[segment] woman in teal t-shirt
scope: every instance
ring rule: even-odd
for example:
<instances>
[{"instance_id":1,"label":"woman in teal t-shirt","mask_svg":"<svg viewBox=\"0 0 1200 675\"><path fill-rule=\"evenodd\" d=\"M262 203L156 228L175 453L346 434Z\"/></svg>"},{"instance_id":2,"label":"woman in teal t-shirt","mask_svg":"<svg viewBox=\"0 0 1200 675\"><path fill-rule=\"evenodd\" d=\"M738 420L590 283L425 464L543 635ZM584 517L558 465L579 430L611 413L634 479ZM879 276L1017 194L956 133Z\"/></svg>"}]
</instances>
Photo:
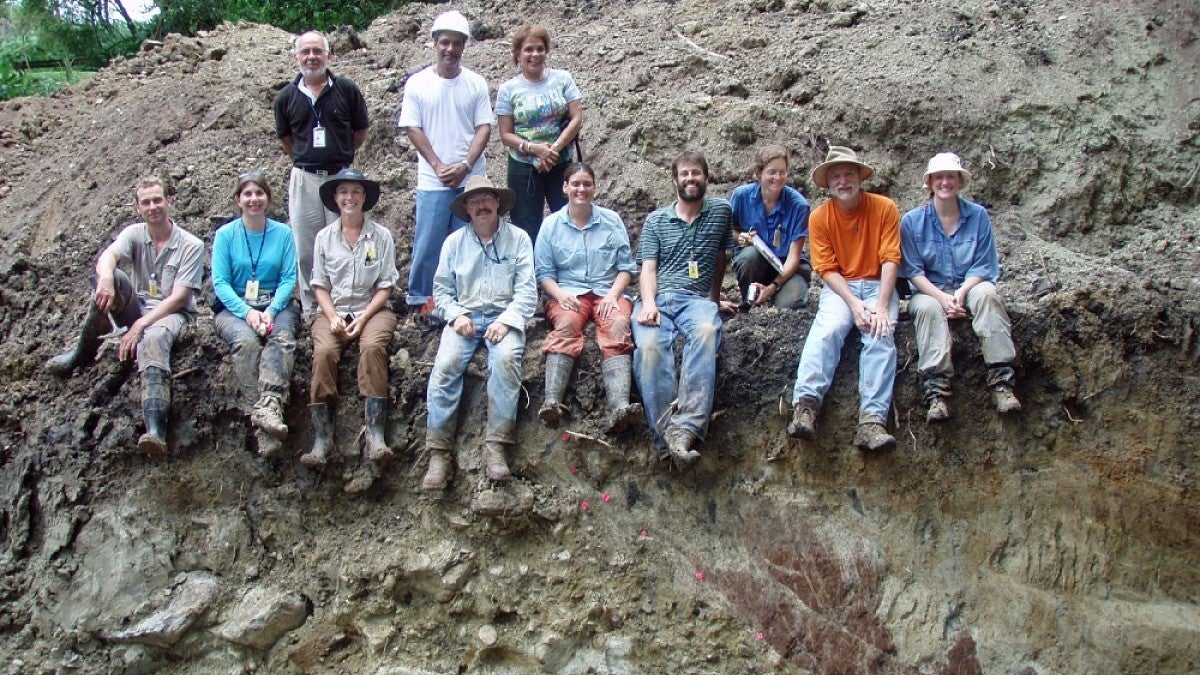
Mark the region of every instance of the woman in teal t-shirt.
<instances>
[{"instance_id":1,"label":"woman in teal t-shirt","mask_svg":"<svg viewBox=\"0 0 1200 675\"><path fill-rule=\"evenodd\" d=\"M575 159L570 147L582 128L583 118L582 95L568 71L546 67L551 42L548 32L540 26L525 24L517 29L512 40L512 54L519 71L517 75L502 84L498 90L495 109L503 143L508 149L507 185L517 196L510 214L511 221L526 232L534 244L547 206L552 214L561 209L567 201L562 189L565 168Z\"/></svg>"},{"instance_id":2,"label":"woman in teal t-shirt","mask_svg":"<svg viewBox=\"0 0 1200 675\"><path fill-rule=\"evenodd\" d=\"M256 429L259 453L265 457L277 456L289 431L282 416L287 403L294 360L298 311L292 296L297 277L297 257L291 230L287 225L267 218L266 211L272 200L272 190L260 171L240 175L232 197L243 215L218 229L215 236L211 264L214 290L219 303L213 323L219 335L229 345L239 389L239 405L249 416Z\"/></svg>"}]
</instances>

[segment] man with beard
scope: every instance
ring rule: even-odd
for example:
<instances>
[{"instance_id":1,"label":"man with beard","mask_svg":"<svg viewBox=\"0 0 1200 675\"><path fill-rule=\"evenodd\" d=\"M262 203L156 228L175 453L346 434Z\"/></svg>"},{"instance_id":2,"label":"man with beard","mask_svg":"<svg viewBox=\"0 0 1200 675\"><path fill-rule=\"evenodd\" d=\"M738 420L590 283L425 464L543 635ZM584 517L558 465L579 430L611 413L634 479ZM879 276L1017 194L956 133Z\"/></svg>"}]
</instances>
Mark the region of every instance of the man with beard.
<instances>
[{"instance_id":1,"label":"man with beard","mask_svg":"<svg viewBox=\"0 0 1200 675\"><path fill-rule=\"evenodd\" d=\"M449 204L455 216L471 223L449 235L442 248L433 286L437 307L446 321L428 385L426 402L428 410L426 443L431 461L421 487L427 490L442 490L447 486L452 468L457 418L467 366L480 344L488 350L487 419L483 447L483 462L488 479L502 484L511 478L504 454L505 446L515 442L517 409L520 393L526 322L533 316L537 298L533 250L529 235L501 217L509 212L516 197L510 189L497 187L485 176L471 176L464 191Z\"/></svg>"},{"instance_id":2,"label":"man with beard","mask_svg":"<svg viewBox=\"0 0 1200 675\"><path fill-rule=\"evenodd\" d=\"M653 212L644 223L638 253L640 298L633 311L637 319L632 329L636 346L634 372L643 400L647 420L660 456L668 455L682 468L701 457L693 447L706 437L716 381L716 357L722 336L721 311L736 312L736 305L720 301L720 289L727 262L727 252L733 245L731 206L726 199L705 199L709 165L699 152L683 152L671 165L678 201ZM682 370L677 379L673 346L678 335L684 336Z\"/></svg>"},{"instance_id":3,"label":"man with beard","mask_svg":"<svg viewBox=\"0 0 1200 675\"><path fill-rule=\"evenodd\" d=\"M812 181L819 187L832 190L833 196L810 215L810 248L813 268L823 281L818 310L810 328L798 366L793 398L794 414L787 431L791 437L809 439L815 438L815 420L838 364L844 340L853 328L858 327L862 342L859 369L860 412L854 444L864 450L881 450L893 447L896 439L887 432L886 419L890 407L896 367L896 348L893 335L898 316L899 299L895 289L901 257L898 207L891 199L862 191L860 184L874 173L872 168L859 160L852 149L831 145L825 161L812 171Z\"/></svg>"},{"instance_id":4,"label":"man with beard","mask_svg":"<svg viewBox=\"0 0 1200 675\"><path fill-rule=\"evenodd\" d=\"M311 285L314 240L318 232L336 219L336 215L325 208L320 195L320 186L327 180L352 164L357 150L366 140L369 123L368 112L364 97L353 81L344 77L335 77L327 68L333 55L326 38L319 32L309 31L296 38L293 48L293 56L301 71L294 81L281 90L274 103L276 131L284 150L293 160L289 183L289 217L298 257L298 286L303 313L307 316L319 311Z\"/></svg>"},{"instance_id":5,"label":"man with beard","mask_svg":"<svg viewBox=\"0 0 1200 675\"><path fill-rule=\"evenodd\" d=\"M139 451L152 457L167 456L166 422L171 396L170 358L174 343L187 326L194 322L197 312L195 295L202 288L205 246L197 237L179 227L170 217L171 201L160 178L148 176L136 184L136 210L145 222L128 225L104 251L96 263L94 281L95 289L75 347L49 361L45 366L51 373L66 376L75 368L92 362L97 355L104 333L117 326L128 327L119 342L117 357L124 362L135 356L143 383L142 405L146 431L138 440ZM131 265L131 273L127 274L117 267L121 264Z\"/></svg>"},{"instance_id":6,"label":"man with beard","mask_svg":"<svg viewBox=\"0 0 1200 675\"><path fill-rule=\"evenodd\" d=\"M467 224L454 214L449 206L462 192L467 177L486 175L485 150L494 121L487 84L483 77L461 65L461 58L470 37L469 21L460 12L451 10L436 16L431 29L436 58L433 64L412 75L405 84L398 124L419 154L413 250L406 303L423 317L433 311L433 282L441 248L448 235Z\"/></svg>"}]
</instances>

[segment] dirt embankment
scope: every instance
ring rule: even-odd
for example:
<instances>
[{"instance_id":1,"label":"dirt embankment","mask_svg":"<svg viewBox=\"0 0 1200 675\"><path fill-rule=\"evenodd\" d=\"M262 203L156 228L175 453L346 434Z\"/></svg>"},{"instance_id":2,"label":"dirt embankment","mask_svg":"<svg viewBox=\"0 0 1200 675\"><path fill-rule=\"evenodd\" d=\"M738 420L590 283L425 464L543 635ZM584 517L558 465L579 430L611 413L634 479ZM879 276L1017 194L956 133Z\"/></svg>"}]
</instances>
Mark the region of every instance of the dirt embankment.
<instances>
[{"instance_id":1,"label":"dirt embankment","mask_svg":"<svg viewBox=\"0 0 1200 675\"><path fill-rule=\"evenodd\" d=\"M425 385L436 343L405 326L394 341L389 437L403 459L380 477L353 460L322 476L256 459L233 406L224 349L204 319L178 353L172 461L152 465L130 453L139 423L136 383L109 358L65 381L42 374L39 364L71 339L95 256L133 214L128 202L134 178L151 171L171 177L177 220L206 240L231 212L226 192L234 174L261 165L280 187L288 166L274 139L270 101L295 72L279 30L233 25L195 39L173 36L58 96L0 105L0 541L0 667L10 672L807 672L1194 672L1200 662L1200 508L1197 492L1200 170L1199 18L1185 0L1130 3L750 0L586 3L467 3L477 34L464 59L495 87L511 74L506 34L533 17L553 33L553 65L570 69L586 95L585 151L599 171L600 201L621 211L636 236L646 212L672 198L666 167L681 148L701 148L712 162L715 195L744 180L755 147L773 141L794 149L793 182L814 202L824 198L806 179L830 142L853 144L878 171L868 186L909 208L920 203L924 160L944 148L960 153L975 176L969 195L992 209L1021 359L1023 414L1001 421L988 409L975 340L959 329L953 423L929 427L919 413L911 324L902 321L894 420L900 447L888 456L865 456L848 446L856 408L854 344L848 347L813 444L787 441L779 401L788 390L812 312L758 311L727 322L713 428L700 466L681 476L652 461L644 431L616 439L614 449L565 440L539 427L541 325L529 334L516 484L496 491L479 480L482 379L473 375L466 393L458 481L442 499L418 493ZM341 36L333 68L364 88L374 123L358 165L385 184L377 218L395 232L406 273L416 155L392 124L404 75L430 62L425 29L440 6L417 5L380 19L353 41ZM589 347L573 381L571 429L591 433L603 403L596 351ZM300 349L293 386L291 451L306 447L307 347ZM361 411L346 369L338 440L350 449ZM500 145L493 140L490 174L503 180Z\"/></svg>"}]
</instances>

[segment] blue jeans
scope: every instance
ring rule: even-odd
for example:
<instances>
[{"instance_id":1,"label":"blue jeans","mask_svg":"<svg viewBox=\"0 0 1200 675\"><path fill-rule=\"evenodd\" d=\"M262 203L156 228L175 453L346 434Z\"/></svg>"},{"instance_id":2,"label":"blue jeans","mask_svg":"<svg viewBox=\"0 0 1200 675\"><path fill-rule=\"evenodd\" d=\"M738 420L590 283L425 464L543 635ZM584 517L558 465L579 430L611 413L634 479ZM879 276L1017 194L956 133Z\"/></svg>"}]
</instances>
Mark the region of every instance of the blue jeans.
<instances>
[{"instance_id":1,"label":"blue jeans","mask_svg":"<svg viewBox=\"0 0 1200 675\"><path fill-rule=\"evenodd\" d=\"M427 390L428 419L426 436L427 446L432 449L453 450L456 431L456 416L461 398L465 371L477 347L482 344L487 348L489 372L487 387L488 413L485 441L512 443L516 440L515 426L521 385L521 377L525 338L524 331L511 328L506 336L498 343L494 344L484 339L484 332L497 317L472 312L471 318L475 327L475 335L471 338L463 338L448 324L444 327Z\"/></svg>"},{"instance_id":2,"label":"blue jeans","mask_svg":"<svg viewBox=\"0 0 1200 675\"><path fill-rule=\"evenodd\" d=\"M235 316L227 310L223 310L214 317L214 326L218 334L230 347L230 354L239 388L243 412L250 412L262 393L276 394L285 404L289 399L291 374L293 370L296 341L296 328L299 316L297 303L293 300L273 318L274 329L268 338L261 338L248 324L246 320Z\"/></svg>"},{"instance_id":3,"label":"blue jeans","mask_svg":"<svg viewBox=\"0 0 1200 675\"><path fill-rule=\"evenodd\" d=\"M507 166L507 185L515 194L515 201L510 213L511 222L521 228L529 235L531 242L535 243L544 215L544 205L548 205L550 214L560 210L568 201L563 189L564 177L567 164L559 164L546 173L539 173L534 165L515 160L510 155Z\"/></svg>"},{"instance_id":4,"label":"blue jeans","mask_svg":"<svg viewBox=\"0 0 1200 675\"><path fill-rule=\"evenodd\" d=\"M464 190L460 188L445 190L417 190L414 240L406 304L421 306L433 295L433 282L443 243L451 233L468 224L451 213L449 204Z\"/></svg>"},{"instance_id":5,"label":"blue jeans","mask_svg":"<svg viewBox=\"0 0 1200 675\"><path fill-rule=\"evenodd\" d=\"M855 324L850 308L843 299L826 286L821 289L818 310L809 330L797 369L797 377L793 394L793 405L803 397L813 399L820 405L833 380L845 339ZM860 421L869 417L878 421L886 421L891 401L896 369L896 348L893 334L877 339L861 332L862 345L859 369ZM880 281L876 280L857 280L847 282L854 296L873 308L877 302ZM888 305L889 316L894 327L898 319L899 297L894 291Z\"/></svg>"},{"instance_id":6,"label":"blue jeans","mask_svg":"<svg viewBox=\"0 0 1200 675\"><path fill-rule=\"evenodd\" d=\"M661 452L667 447L663 435L669 427L684 429L701 441L705 438L712 408L716 379L716 356L722 337L722 323L717 304L707 298L685 293L663 292L655 296L660 315L660 326L646 326L634 321L632 328L636 346L633 369L656 448ZM674 343L678 335L684 336L682 374L677 378L674 353ZM677 397L679 402L678 410L658 427L659 419ZM640 313L643 303L639 300L633 311L634 318Z\"/></svg>"}]
</instances>

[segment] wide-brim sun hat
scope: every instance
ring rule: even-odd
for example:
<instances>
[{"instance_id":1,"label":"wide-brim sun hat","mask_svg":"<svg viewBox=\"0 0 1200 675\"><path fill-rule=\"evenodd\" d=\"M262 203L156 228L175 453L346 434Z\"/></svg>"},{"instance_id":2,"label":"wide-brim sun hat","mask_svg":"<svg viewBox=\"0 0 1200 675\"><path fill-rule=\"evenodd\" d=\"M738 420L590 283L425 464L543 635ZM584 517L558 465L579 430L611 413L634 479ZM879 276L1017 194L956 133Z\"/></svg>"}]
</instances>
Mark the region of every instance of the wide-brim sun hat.
<instances>
[{"instance_id":1,"label":"wide-brim sun hat","mask_svg":"<svg viewBox=\"0 0 1200 675\"><path fill-rule=\"evenodd\" d=\"M335 194L338 184L345 182L356 182L362 185L366 193L366 197L362 210L366 212L371 210L378 202L381 194L381 188L378 182L367 179L361 171L353 168L345 168L330 178L320 186L319 193L325 208L334 213L341 213L335 201Z\"/></svg>"},{"instance_id":2,"label":"wide-brim sun hat","mask_svg":"<svg viewBox=\"0 0 1200 675\"><path fill-rule=\"evenodd\" d=\"M500 203L498 215L503 216L507 214L515 202L515 193L510 189L497 187L485 176L473 176L468 179L463 193L459 194L450 204L450 210L457 218L470 222L470 216L466 209L466 202L474 194L481 192L491 192L497 195Z\"/></svg>"},{"instance_id":3,"label":"wide-brim sun hat","mask_svg":"<svg viewBox=\"0 0 1200 675\"><path fill-rule=\"evenodd\" d=\"M431 35L435 40L438 33L444 31L449 31L456 32L463 35L468 41L471 37L469 22L465 16L456 10L451 10L437 15L431 27Z\"/></svg>"},{"instance_id":4,"label":"wide-brim sun hat","mask_svg":"<svg viewBox=\"0 0 1200 675\"><path fill-rule=\"evenodd\" d=\"M959 172L962 178L964 187L970 182L972 177L970 173L962 167L961 159L954 152L941 152L930 159L922 179L922 184L928 187L928 180L930 175L934 173L953 171Z\"/></svg>"},{"instance_id":5,"label":"wide-brim sun hat","mask_svg":"<svg viewBox=\"0 0 1200 675\"><path fill-rule=\"evenodd\" d=\"M859 169L860 180L866 180L874 174L874 168L860 161L854 151L848 147L831 145L824 162L820 164L812 170L811 177L814 184L821 188L828 188L827 173L828 169L837 164L855 164Z\"/></svg>"}]
</instances>

